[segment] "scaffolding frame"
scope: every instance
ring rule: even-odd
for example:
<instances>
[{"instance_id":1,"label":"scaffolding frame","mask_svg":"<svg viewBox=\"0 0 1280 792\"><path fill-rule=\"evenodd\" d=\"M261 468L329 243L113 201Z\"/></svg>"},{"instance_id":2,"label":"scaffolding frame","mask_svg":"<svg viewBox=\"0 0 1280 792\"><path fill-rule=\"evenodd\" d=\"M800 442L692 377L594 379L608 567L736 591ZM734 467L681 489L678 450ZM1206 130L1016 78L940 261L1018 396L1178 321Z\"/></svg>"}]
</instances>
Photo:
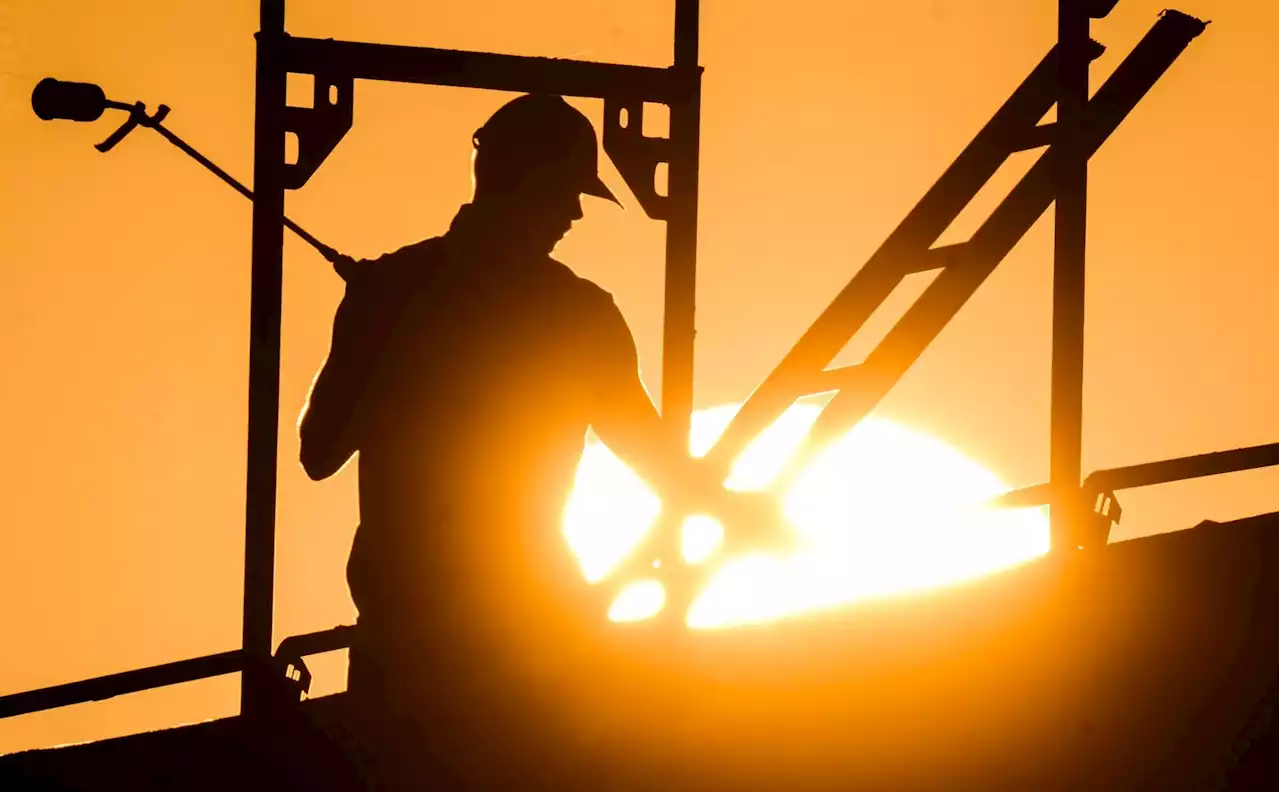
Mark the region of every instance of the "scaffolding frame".
<instances>
[{"instance_id":1,"label":"scaffolding frame","mask_svg":"<svg viewBox=\"0 0 1280 792\"><path fill-rule=\"evenodd\" d=\"M292 37L285 31L285 0L262 0L256 78L250 369L245 574L242 647L246 663L241 702L245 713L269 697L272 638L284 191L302 187L351 125L353 80L362 79L604 99L603 146L647 215L666 222L662 413L667 430L676 438L687 437L693 404L694 295L696 268L698 166L702 69L698 65L698 0L675 0L673 66L662 68ZM289 72L314 75L314 103L311 109L285 106L286 79ZM660 103L670 108L668 138L643 136L644 103ZM297 163L285 163L286 132L298 136ZM666 162L669 185L665 197L655 190L656 168Z\"/></svg>"}]
</instances>

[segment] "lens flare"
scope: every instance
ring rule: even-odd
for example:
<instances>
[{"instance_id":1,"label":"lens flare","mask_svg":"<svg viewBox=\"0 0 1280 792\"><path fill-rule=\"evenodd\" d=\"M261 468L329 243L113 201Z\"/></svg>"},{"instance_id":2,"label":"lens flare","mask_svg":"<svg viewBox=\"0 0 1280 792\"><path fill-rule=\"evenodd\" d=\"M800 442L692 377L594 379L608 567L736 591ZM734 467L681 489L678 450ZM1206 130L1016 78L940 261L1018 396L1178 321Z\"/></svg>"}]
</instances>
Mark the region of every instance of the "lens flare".
<instances>
[{"instance_id":1,"label":"lens flare","mask_svg":"<svg viewBox=\"0 0 1280 792\"><path fill-rule=\"evenodd\" d=\"M783 514L798 541L798 549L787 556L759 554L726 559L716 555L726 529L709 516L690 516L682 526L682 552L687 563L712 563L720 565L685 617L693 628L723 627L772 620L869 598L952 584L1022 563L1049 551L1048 525L1044 509L992 510L981 503L1009 489L998 477L943 442L887 420L867 418L817 454L782 494ZM593 439L587 444L565 512L564 534L588 581L601 582L653 526L661 509L661 498L604 446ZM768 489L821 411L820 405L800 404L787 411L737 458L725 485L733 490ZM629 585L616 599L609 615L615 622L647 619L661 610L665 597L660 581L648 580ZM730 422L738 407L730 405L697 412L693 418L690 449L695 456L705 454Z\"/></svg>"},{"instance_id":2,"label":"lens flare","mask_svg":"<svg viewBox=\"0 0 1280 792\"><path fill-rule=\"evenodd\" d=\"M691 515L682 523L681 546L681 555L688 564L699 564L709 559L722 543L724 535L723 525L716 518L705 515Z\"/></svg>"},{"instance_id":3,"label":"lens flare","mask_svg":"<svg viewBox=\"0 0 1280 792\"><path fill-rule=\"evenodd\" d=\"M665 603L665 589L659 580L643 580L628 585L617 597L611 607L608 615L610 620L617 622L639 621L650 618L659 612Z\"/></svg>"}]
</instances>

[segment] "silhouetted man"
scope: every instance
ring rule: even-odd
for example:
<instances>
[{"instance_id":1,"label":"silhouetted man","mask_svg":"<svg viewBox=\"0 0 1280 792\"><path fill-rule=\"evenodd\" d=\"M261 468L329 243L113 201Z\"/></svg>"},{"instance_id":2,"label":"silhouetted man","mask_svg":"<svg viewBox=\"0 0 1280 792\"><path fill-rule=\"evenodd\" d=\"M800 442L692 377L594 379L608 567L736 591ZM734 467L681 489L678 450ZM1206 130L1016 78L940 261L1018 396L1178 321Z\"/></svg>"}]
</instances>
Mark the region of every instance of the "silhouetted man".
<instances>
[{"instance_id":1,"label":"silhouetted man","mask_svg":"<svg viewBox=\"0 0 1280 792\"><path fill-rule=\"evenodd\" d=\"M721 489L692 466L681 441L665 431L638 376L637 352L626 324L610 295L549 257L554 247L581 215L581 194L617 201L597 175L597 137L588 119L558 97L529 95L508 102L474 135L474 200L460 209L446 234L355 266L335 319L331 352L317 379L300 424L302 466L317 481L335 473L358 451L361 520L346 572L359 617L359 637L351 652L351 693L430 712L450 734L461 734L466 717L503 718L496 706L514 696L534 695L556 670L565 671L589 626L604 622L603 604L592 599L560 533L561 514L590 424L608 446L665 494Z\"/></svg>"}]
</instances>

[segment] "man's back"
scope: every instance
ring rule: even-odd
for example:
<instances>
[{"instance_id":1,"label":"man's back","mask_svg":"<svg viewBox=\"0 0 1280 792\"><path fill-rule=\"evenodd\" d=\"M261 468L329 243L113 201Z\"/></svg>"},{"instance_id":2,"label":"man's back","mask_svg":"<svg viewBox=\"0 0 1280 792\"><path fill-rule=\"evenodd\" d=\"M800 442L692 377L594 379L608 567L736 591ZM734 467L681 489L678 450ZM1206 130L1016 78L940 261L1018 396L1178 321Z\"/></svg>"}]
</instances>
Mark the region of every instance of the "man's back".
<instances>
[{"instance_id":1,"label":"man's back","mask_svg":"<svg viewBox=\"0 0 1280 792\"><path fill-rule=\"evenodd\" d=\"M381 359L365 394L368 417L358 438L361 522L347 574L362 621L385 615L404 621L408 611L421 610L421 624L436 618L480 618L471 608L496 608L490 618L542 591L582 586L559 529L559 516L581 453L601 368L617 364L615 346L631 340L609 295L546 256L504 260L500 244L451 244L454 233L411 246L372 263L363 283L353 284L348 297L370 321L351 323L356 331L383 334ZM335 350L344 343L335 327Z\"/></svg>"},{"instance_id":2,"label":"man's back","mask_svg":"<svg viewBox=\"0 0 1280 792\"><path fill-rule=\"evenodd\" d=\"M352 693L410 712L392 726L410 763L420 742L439 742L445 755L473 769L489 763L480 757L515 749L543 733L564 685L580 685L595 653L587 648L605 617L566 547L559 524L601 383L635 362L629 330L609 295L546 256L508 256L500 243L467 226L465 209L447 236L419 243L375 260L351 282L335 323L333 349L317 387L367 376L357 437L361 522L347 568L361 627L351 654Z\"/></svg>"}]
</instances>

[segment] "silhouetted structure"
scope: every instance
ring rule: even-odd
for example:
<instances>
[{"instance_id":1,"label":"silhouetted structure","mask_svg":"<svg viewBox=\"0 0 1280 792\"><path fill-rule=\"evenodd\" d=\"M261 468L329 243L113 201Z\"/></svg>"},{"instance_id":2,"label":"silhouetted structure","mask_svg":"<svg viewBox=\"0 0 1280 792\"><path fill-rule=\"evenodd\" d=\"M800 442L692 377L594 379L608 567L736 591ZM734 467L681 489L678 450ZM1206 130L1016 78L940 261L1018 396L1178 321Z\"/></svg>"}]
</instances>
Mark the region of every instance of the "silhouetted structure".
<instances>
[{"instance_id":1,"label":"silhouetted structure","mask_svg":"<svg viewBox=\"0 0 1280 792\"><path fill-rule=\"evenodd\" d=\"M1059 41L751 397L692 478L719 481L746 444L800 396L837 391L791 468L837 431L867 415L1037 219L1055 202L1055 293L1051 482L1008 495L1010 505L1052 504L1055 557L955 590L855 608L843 614L715 635L573 632L575 672L598 717L584 703L573 722L542 721L515 761L568 771L557 786L607 788L612 780L696 789L907 788L1192 788L1254 779L1263 767L1273 780L1276 698L1276 515L1099 549L1119 515L1114 489L1277 464L1276 444L1101 473L1079 482L1086 162L1205 25L1178 11L1167 11L1090 99L1087 64L1102 51L1089 37L1089 19L1106 16L1115 1L1061 1ZM263 784L340 788L380 775L417 782L431 772L414 711L388 722L394 698L423 704L412 667L385 665L358 683L372 634L367 624L285 640L271 656L282 229L291 228L338 265L353 295L370 271L389 271L410 258L448 275L438 240L368 266L343 258L282 216L284 190L303 186L352 125L354 79L388 80L605 99L604 147L648 216L668 222L662 420L648 432L682 446L691 413L700 67L697 63L697 2L677 0L674 66L663 69L299 38L285 34L283 0L264 0L258 41L254 194L162 126L166 110L108 101L96 87L45 81L32 100L42 117L92 121L106 109L128 110L131 118L99 148L106 151L137 125L155 129L254 201L244 632L241 650L0 699L0 717L226 673L242 671L242 717L229 721L54 752L26 754L0 762L0 780L107 789L144 755L156 788ZM842 370L825 367L907 274L939 269L933 284L862 364ZM932 245L1013 152L1039 147L1044 155L967 243ZM352 690L380 688L380 704L370 709L346 695L295 705L308 680L305 654L353 646ZM359 445L341 439L343 418L302 449L309 474L328 475ZM316 79L313 108L285 107L285 74L310 74ZM549 702L528 698L483 712L489 722L550 714ZM669 138L642 136L645 102L671 107ZM376 554L356 603L364 610L399 547ZM655 553L675 567L670 523L632 560L647 567ZM500 693L548 695L536 674L509 678ZM667 613L680 613L701 573L685 570ZM554 588L572 574L548 557L544 582ZM568 203L544 216L542 231L573 219ZM450 356L451 364L471 366L490 349L470 348ZM367 747L401 742L389 769ZM297 163L284 162L285 131L298 137ZM658 164L669 163L668 195L653 188ZM389 641L373 654L393 659L405 646ZM584 303L560 306L576 320L592 312ZM409 291L383 290L378 307ZM191 778L191 763L219 770ZM1056 124L1037 123L1056 104ZM372 345L350 355L366 363Z\"/></svg>"}]
</instances>

